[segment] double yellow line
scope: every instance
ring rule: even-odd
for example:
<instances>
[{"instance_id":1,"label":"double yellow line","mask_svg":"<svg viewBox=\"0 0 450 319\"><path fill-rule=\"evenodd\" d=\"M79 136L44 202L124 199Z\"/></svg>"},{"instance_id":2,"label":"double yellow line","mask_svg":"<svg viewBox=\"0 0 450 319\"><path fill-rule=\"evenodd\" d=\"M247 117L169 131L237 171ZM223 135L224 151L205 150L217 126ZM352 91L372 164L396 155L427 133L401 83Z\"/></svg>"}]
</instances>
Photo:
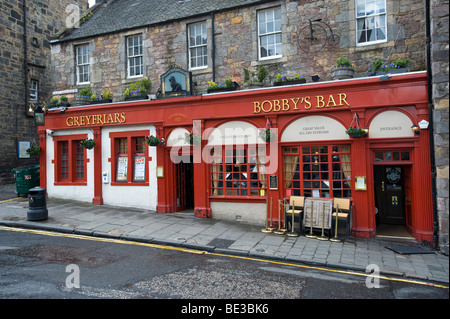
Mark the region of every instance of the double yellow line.
<instances>
[{"instance_id":1,"label":"double yellow line","mask_svg":"<svg viewBox=\"0 0 450 319\"><path fill-rule=\"evenodd\" d=\"M313 266L301 265L293 263L262 259L243 256L239 256L223 254L205 251L186 248L139 242L130 241L111 238L104 238L73 234L58 233L54 232L38 230L16 228L0 226L0 230L11 231L35 234L49 236L70 238L102 242L116 243L120 244L144 246L153 248L177 251L191 253L225 257L230 258L263 262L280 265L290 266L298 268L317 270L328 272L343 274L365 277L377 278L391 281L395 281L428 286L439 288L448 289L449 286L440 285L422 281L384 276L377 276L373 274L362 273L358 272L342 270Z\"/></svg>"}]
</instances>

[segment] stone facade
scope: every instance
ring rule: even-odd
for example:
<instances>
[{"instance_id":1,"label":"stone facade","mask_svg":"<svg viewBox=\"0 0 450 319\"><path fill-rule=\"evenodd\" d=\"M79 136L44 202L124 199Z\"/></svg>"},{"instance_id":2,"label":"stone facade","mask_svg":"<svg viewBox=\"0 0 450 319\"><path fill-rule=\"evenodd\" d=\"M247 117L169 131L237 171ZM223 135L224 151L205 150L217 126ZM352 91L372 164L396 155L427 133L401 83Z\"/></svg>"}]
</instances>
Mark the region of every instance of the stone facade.
<instances>
[{"instance_id":1,"label":"stone facade","mask_svg":"<svg viewBox=\"0 0 450 319\"><path fill-rule=\"evenodd\" d=\"M53 35L65 25L66 7L70 4L80 2L82 10L87 10L87 1L63 0L31 1L15 0L1 0L0 5L0 75L1 79L0 86L0 133L2 141L0 145L0 184L13 182L12 168L38 163L38 158L23 159L18 157L18 141L34 142L37 146L39 142L32 114L28 112L29 106L29 84L31 79L39 82L38 94L39 100L48 101L51 95L50 41Z\"/></svg>"},{"instance_id":2,"label":"stone facade","mask_svg":"<svg viewBox=\"0 0 450 319\"><path fill-rule=\"evenodd\" d=\"M436 173L436 185L437 209L439 228L439 245L442 252L448 255L449 251L449 147L449 43L449 0L436 0L431 2L431 49L432 71L432 97L434 121L433 125L434 129L434 134Z\"/></svg>"},{"instance_id":3,"label":"stone facade","mask_svg":"<svg viewBox=\"0 0 450 319\"><path fill-rule=\"evenodd\" d=\"M290 77L297 73L305 75L310 83L310 75L318 74L322 80L331 80L331 69L341 55L348 57L355 65L356 76L366 76L369 67L374 59L378 57L387 62L400 58L411 58L410 71L425 70L425 11L423 1L413 0L399 2L395 1L387 1L387 41L374 45L356 46L355 15L354 1L288 1L284 0L266 3L178 21L116 33L64 42L64 37L52 46L52 71L55 91L79 89L83 86L76 86L74 50L76 45L89 43L91 51L91 78L90 85L97 96L104 90L112 90L114 102L121 100L126 86L137 79L127 79L126 60L126 36L139 34L143 36L144 58L144 75L152 81L151 93L156 93L160 87L160 75L167 71L173 64L188 70L187 28L189 24L202 21L206 22L208 37L208 68L192 71L193 81L198 85L194 88L196 93L205 93L208 81L224 82L225 78L230 77L243 87L244 67L255 71L258 65L264 65L270 70L265 85L270 85L277 73ZM282 13L282 58L258 61L257 10L274 7L280 5ZM308 19L320 18L331 26L332 30L340 36L340 43L336 46L325 46L321 51L307 54L298 48L298 31L303 27L308 25ZM214 62L210 54L214 40L215 51ZM210 36L214 24L214 39ZM213 63L215 68L213 73L212 67ZM75 93L70 98L75 98Z\"/></svg>"}]
</instances>

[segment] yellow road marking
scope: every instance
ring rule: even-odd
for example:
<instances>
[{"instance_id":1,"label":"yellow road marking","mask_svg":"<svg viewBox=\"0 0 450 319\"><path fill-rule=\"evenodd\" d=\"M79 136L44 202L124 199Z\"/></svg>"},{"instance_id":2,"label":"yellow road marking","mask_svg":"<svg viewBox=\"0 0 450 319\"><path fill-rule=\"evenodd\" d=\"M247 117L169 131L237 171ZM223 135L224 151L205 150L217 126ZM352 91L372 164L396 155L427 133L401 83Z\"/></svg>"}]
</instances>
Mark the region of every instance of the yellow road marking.
<instances>
[{"instance_id":1,"label":"yellow road marking","mask_svg":"<svg viewBox=\"0 0 450 319\"><path fill-rule=\"evenodd\" d=\"M1 203L17 200L22 199L22 197L16 197L18 198L9 199L0 201L0 203Z\"/></svg>"},{"instance_id":2,"label":"yellow road marking","mask_svg":"<svg viewBox=\"0 0 450 319\"><path fill-rule=\"evenodd\" d=\"M171 246L156 244L146 243L110 238L105 238L81 235L73 234L69 234L46 231L0 226L0 230L11 231L35 234L57 237L74 238L101 242L120 243L118 244L134 245L184 252L196 254L201 254L254 261L264 262L273 264L282 265L315 270L358 276L378 278L390 281L395 281L428 286L447 289L450 287L416 280L412 280L383 276L377 276L373 274L369 274L343 270L333 269L315 266L300 265L293 263L264 259L255 258L243 256L229 255L205 251Z\"/></svg>"}]
</instances>

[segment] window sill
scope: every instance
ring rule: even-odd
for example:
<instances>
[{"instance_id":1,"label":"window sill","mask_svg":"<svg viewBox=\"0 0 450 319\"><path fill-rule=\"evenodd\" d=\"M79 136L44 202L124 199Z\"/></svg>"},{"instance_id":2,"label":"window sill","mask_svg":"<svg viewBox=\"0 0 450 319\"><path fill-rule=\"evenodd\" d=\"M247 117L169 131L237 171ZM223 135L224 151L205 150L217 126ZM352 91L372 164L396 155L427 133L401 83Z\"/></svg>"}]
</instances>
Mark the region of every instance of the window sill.
<instances>
[{"instance_id":1,"label":"window sill","mask_svg":"<svg viewBox=\"0 0 450 319\"><path fill-rule=\"evenodd\" d=\"M266 197L258 196L229 196L215 195L211 195L210 197L210 201L213 202L246 202L261 203L265 203L266 199Z\"/></svg>"},{"instance_id":2,"label":"window sill","mask_svg":"<svg viewBox=\"0 0 450 319\"><path fill-rule=\"evenodd\" d=\"M149 183L147 182L111 182L111 186L149 186Z\"/></svg>"},{"instance_id":3,"label":"window sill","mask_svg":"<svg viewBox=\"0 0 450 319\"><path fill-rule=\"evenodd\" d=\"M87 186L87 182L86 181L74 182L66 181L62 181L60 182L54 182L54 185L57 186Z\"/></svg>"}]
</instances>

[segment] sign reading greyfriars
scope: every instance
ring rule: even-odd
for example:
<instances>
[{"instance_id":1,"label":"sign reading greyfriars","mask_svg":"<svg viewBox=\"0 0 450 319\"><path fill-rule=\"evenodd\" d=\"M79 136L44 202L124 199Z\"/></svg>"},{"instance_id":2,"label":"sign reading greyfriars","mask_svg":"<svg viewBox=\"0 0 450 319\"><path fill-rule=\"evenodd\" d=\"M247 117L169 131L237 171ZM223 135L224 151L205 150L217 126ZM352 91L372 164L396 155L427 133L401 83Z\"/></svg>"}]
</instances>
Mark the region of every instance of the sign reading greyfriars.
<instances>
[{"instance_id":1,"label":"sign reading greyfriars","mask_svg":"<svg viewBox=\"0 0 450 319\"><path fill-rule=\"evenodd\" d=\"M191 83L191 73L182 69L178 67L173 67L170 69L161 76L161 89L162 97L166 97L185 96L191 95L192 90Z\"/></svg>"}]
</instances>

